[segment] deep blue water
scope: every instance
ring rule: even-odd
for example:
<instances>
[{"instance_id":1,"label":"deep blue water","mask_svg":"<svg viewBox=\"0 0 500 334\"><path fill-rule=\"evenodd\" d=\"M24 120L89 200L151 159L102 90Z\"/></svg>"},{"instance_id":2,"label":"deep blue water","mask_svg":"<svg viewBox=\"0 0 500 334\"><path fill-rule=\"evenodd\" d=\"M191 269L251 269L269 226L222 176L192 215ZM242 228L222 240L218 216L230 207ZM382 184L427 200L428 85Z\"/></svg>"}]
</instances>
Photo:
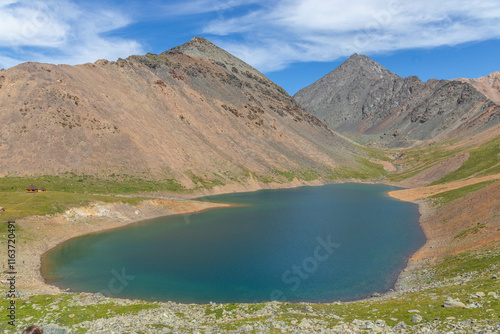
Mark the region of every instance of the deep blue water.
<instances>
[{"instance_id":1,"label":"deep blue water","mask_svg":"<svg viewBox=\"0 0 500 334\"><path fill-rule=\"evenodd\" d=\"M364 298L375 291L384 292L393 287L398 274L404 267L408 258L426 241L418 222L419 214L417 205L390 198L384 193L395 188L383 185L349 184L331 185L280 190L271 190L206 197L205 200L244 204L239 206L207 210L196 214L171 216L141 222L122 228L76 238L62 244L45 255L43 261L43 275L49 283L75 291L100 292L110 296L148 300L206 303L211 302L258 302L272 300L326 302Z\"/></svg>"}]
</instances>

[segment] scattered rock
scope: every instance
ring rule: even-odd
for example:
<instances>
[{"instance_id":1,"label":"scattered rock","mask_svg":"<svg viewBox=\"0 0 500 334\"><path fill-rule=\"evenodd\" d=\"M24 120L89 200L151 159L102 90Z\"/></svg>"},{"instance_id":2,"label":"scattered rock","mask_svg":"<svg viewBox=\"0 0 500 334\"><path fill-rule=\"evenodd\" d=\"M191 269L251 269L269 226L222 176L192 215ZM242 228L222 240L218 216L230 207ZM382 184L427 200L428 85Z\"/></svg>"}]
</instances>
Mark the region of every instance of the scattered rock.
<instances>
[{"instance_id":1,"label":"scattered rock","mask_svg":"<svg viewBox=\"0 0 500 334\"><path fill-rule=\"evenodd\" d=\"M411 320L413 322L418 323L422 321L423 320L422 316L418 314L414 314Z\"/></svg>"},{"instance_id":2,"label":"scattered rock","mask_svg":"<svg viewBox=\"0 0 500 334\"><path fill-rule=\"evenodd\" d=\"M254 328L252 326L248 325L244 325L239 328L242 332L249 332L253 330Z\"/></svg>"},{"instance_id":3,"label":"scattered rock","mask_svg":"<svg viewBox=\"0 0 500 334\"><path fill-rule=\"evenodd\" d=\"M466 306L466 305L458 300L455 300L450 297L446 297L448 298L443 302L443 307L448 308L452 307L456 307L465 308Z\"/></svg>"},{"instance_id":4,"label":"scattered rock","mask_svg":"<svg viewBox=\"0 0 500 334\"><path fill-rule=\"evenodd\" d=\"M465 307L469 309L481 308L482 306L482 304L475 302L469 304Z\"/></svg>"},{"instance_id":5,"label":"scattered rock","mask_svg":"<svg viewBox=\"0 0 500 334\"><path fill-rule=\"evenodd\" d=\"M398 323L394 326L393 330L394 328L395 332L397 330L402 330L407 328L406 322L402 321Z\"/></svg>"},{"instance_id":6,"label":"scattered rock","mask_svg":"<svg viewBox=\"0 0 500 334\"><path fill-rule=\"evenodd\" d=\"M299 323L298 327L302 329L306 329L311 327L311 323L310 322L307 318L303 318L301 322Z\"/></svg>"}]
</instances>

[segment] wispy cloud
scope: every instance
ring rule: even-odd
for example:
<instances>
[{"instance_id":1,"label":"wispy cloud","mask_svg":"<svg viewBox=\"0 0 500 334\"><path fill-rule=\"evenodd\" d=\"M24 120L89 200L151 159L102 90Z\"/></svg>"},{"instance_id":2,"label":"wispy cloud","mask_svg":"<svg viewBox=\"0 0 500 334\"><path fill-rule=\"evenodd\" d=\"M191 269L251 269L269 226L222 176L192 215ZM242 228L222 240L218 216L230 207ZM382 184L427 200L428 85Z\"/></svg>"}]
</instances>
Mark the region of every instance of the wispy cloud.
<instances>
[{"instance_id":1,"label":"wispy cloud","mask_svg":"<svg viewBox=\"0 0 500 334\"><path fill-rule=\"evenodd\" d=\"M260 0L193 0L191 1L179 1L176 3L171 3L161 6L162 14L168 16L173 16L197 14L220 12L240 7L254 4L258 4L264 1Z\"/></svg>"},{"instance_id":2,"label":"wispy cloud","mask_svg":"<svg viewBox=\"0 0 500 334\"><path fill-rule=\"evenodd\" d=\"M204 33L221 36L218 41L221 46L263 71L279 70L294 62L309 61L330 61L357 52L369 54L415 48L427 48L500 38L500 3L496 0L439 0L404 1L400 0L337 0L333 1L313 0L279 0L267 6L242 13L237 11L226 12L205 26Z\"/></svg>"},{"instance_id":3,"label":"wispy cloud","mask_svg":"<svg viewBox=\"0 0 500 334\"><path fill-rule=\"evenodd\" d=\"M75 0L0 0L0 50L7 50L0 55L0 67L7 67L22 61L36 61L75 64L93 61L99 58L114 59L132 54L145 54L142 43L156 44L158 48L163 47L163 41L154 41L151 37L184 34L208 36L215 43L264 72L279 70L295 62L320 61L332 61L355 52L369 54L381 53L414 48L427 48L500 38L500 3L496 0L423 0L417 1L395 0L207 0L178 0L165 2L158 0L112 0L104 2L93 0L82 2ZM127 28L133 23L138 27L137 31ZM111 37L118 29L121 37ZM148 29L155 29L150 35Z\"/></svg>"},{"instance_id":4,"label":"wispy cloud","mask_svg":"<svg viewBox=\"0 0 500 334\"><path fill-rule=\"evenodd\" d=\"M7 67L23 61L33 61L74 64L89 62L102 58L113 59L143 52L141 45L137 41L121 38L106 37L106 33L128 25L131 21L127 16L115 10L108 10L94 6L85 8L75 2L68 0L0 0L0 47L9 49L9 54L0 56L0 67Z\"/></svg>"}]
</instances>

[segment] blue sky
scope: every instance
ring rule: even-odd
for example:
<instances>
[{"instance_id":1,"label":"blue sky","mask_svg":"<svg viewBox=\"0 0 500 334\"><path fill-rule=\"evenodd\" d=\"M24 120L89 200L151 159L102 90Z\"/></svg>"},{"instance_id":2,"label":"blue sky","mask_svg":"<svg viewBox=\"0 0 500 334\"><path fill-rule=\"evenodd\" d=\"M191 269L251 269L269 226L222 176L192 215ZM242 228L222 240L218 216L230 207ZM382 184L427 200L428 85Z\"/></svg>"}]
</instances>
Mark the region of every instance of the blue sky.
<instances>
[{"instance_id":1,"label":"blue sky","mask_svg":"<svg viewBox=\"0 0 500 334\"><path fill-rule=\"evenodd\" d=\"M400 76L416 75L425 81L430 78L447 79L459 77L479 77L500 70L500 2L496 0L421 0L412 2L404 0L201 0L170 1L150 0L95 1L55 0L0 0L0 67L8 68L25 61L74 64L92 62L101 58L112 60L133 54L158 53L185 42L196 36L203 36L263 72L292 94L331 71L350 55L355 52L369 56Z\"/></svg>"}]
</instances>

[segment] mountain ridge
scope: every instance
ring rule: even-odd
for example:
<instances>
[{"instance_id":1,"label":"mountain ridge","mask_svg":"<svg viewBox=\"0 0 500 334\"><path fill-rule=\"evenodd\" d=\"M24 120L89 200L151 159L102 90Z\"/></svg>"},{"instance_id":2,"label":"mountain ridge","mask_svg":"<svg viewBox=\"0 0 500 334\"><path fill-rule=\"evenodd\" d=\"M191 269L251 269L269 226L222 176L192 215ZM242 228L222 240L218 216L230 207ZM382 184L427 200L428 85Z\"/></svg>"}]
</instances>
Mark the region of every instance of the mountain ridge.
<instances>
[{"instance_id":1,"label":"mountain ridge","mask_svg":"<svg viewBox=\"0 0 500 334\"><path fill-rule=\"evenodd\" d=\"M365 56L353 55L341 65L314 83L295 93L294 98L309 111L327 124L332 130L349 135L359 135L362 142L380 143L384 146L395 147L406 147L432 140L440 140L444 138L455 138L480 132L500 122L500 107L474 86L473 81L461 80L439 80L433 79L423 82L415 75L403 78L385 69L379 64ZM370 67L366 71L367 63Z\"/></svg>"},{"instance_id":2,"label":"mountain ridge","mask_svg":"<svg viewBox=\"0 0 500 334\"><path fill-rule=\"evenodd\" d=\"M352 145L326 128L323 123L300 107L290 95L259 72L206 40L197 37L190 42L157 55L133 56L115 62L104 60L77 66L25 63L0 73L0 170L3 175L22 175L71 172L104 176L117 173L153 178L174 178L189 188L200 186L200 179L208 179L208 186L236 182L246 182L254 176L266 177L275 175L275 171L313 171L320 174L329 174L339 166L354 168L360 167L356 157L360 152Z\"/></svg>"}]
</instances>

